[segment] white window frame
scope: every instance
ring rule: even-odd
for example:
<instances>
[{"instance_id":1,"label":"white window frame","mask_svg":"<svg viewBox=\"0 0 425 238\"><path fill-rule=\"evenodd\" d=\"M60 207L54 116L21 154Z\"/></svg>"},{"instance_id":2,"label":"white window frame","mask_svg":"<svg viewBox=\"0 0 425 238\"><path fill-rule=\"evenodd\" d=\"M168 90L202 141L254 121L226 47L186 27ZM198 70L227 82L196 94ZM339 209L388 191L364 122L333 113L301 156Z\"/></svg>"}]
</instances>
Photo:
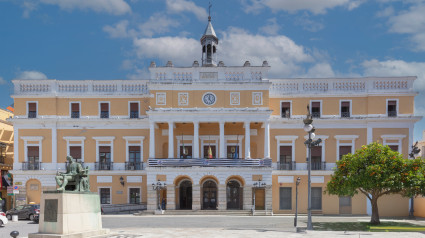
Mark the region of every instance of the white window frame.
<instances>
[{"instance_id":1,"label":"white window frame","mask_svg":"<svg viewBox=\"0 0 425 238\"><path fill-rule=\"evenodd\" d=\"M139 188L140 190L140 202L142 202L142 187L138 186L128 186L127 189L127 203L130 204L130 189L133 188Z\"/></svg>"},{"instance_id":2,"label":"white window frame","mask_svg":"<svg viewBox=\"0 0 425 238\"><path fill-rule=\"evenodd\" d=\"M134 119L130 117L131 115L130 116L131 112L131 106L130 108L131 103L137 103L138 105L138 118L142 117L141 116L140 107L140 101L128 101L128 117L132 119Z\"/></svg>"},{"instance_id":3,"label":"white window frame","mask_svg":"<svg viewBox=\"0 0 425 238\"><path fill-rule=\"evenodd\" d=\"M383 140L383 145L389 145L387 146L393 145L397 145L398 147L398 152L401 153L402 153L402 141L406 136L407 135L397 134L389 134L387 135L381 135L381 137ZM395 140L399 141L397 143L391 142L386 142L389 140Z\"/></svg>"},{"instance_id":4,"label":"white window frame","mask_svg":"<svg viewBox=\"0 0 425 238\"><path fill-rule=\"evenodd\" d=\"M39 110L38 105L38 101L27 101L26 104L26 114L28 119L29 117L29 103L35 103L36 105L36 117L34 118L38 118L39 114L38 115Z\"/></svg>"},{"instance_id":5,"label":"white window frame","mask_svg":"<svg viewBox=\"0 0 425 238\"><path fill-rule=\"evenodd\" d=\"M334 137L336 140L337 141L336 146L336 161L339 161L339 147L342 146L351 146L351 153L353 154L355 150L355 140L359 138L359 136L357 135L335 135ZM339 141L349 141L347 140L351 140L351 143L343 143Z\"/></svg>"},{"instance_id":6,"label":"white window frame","mask_svg":"<svg viewBox=\"0 0 425 238\"><path fill-rule=\"evenodd\" d=\"M298 138L298 136L293 135L291 136L275 136L275 138L277 141L277 163L281 162L280 161L280 146L292 146L292 162L295 162L295 142ZM289 143L287 142L292 141Z\"/></svg>"},{"instance_id":7,"label":"white window frame","mask_svg":"<svg viewBox=\"0 0 425 238\"><path fill-rule=\"evenodd\" d=\"M69 118L71 118L72 114L72 104L75 103L79 104L79 118L81 118L81 102L79 101L70 101L69 104Z\"/></svg>"},{"instance_id":8,"label":"white window frame","mask_svg":"<svg viewBox=\"0 0 425 238\"><path fill-rule=\"evenodd\" d=\"M240 97L240 92L230 92L230 105L240 105L241 98ZM239 103L235 104L237 103L232 103L232 94L237 94L239 99Z\"/></svg>"},{"instance_id":9,"label":"white window frame","mask_svg":"<svg viewBox=\"0 0 425 238\"><path fill-rule=\"evenodd\" d=\"M281 100L280 103L279 107L280 109L280 117L283 118L282 115L282 103L285 102L289 102L290 104L290 110L289 114L290 112L290 117L288 118L292 118L292 100Z\"/></svg>"},{"instance_id":10,"label":"white window frame","mask_svg":"<svg viewBox=\"0 0 425 238\"><path fill-rule=\"evenodd\" d=\"M70 146L81 146L81 153L82 157L81 158L81 162L84 162L84 144L86 137L79 137L67 136L62 138L67 141L67 156L70 156ZM71 142L81 142L79 143L69 143Z\"/></svg>"},{"instance_id":11,"label":"white window frame","mask_svg":"<svg viewBox=\"0 0 425 238\"><path fill-rule=\"evenodd\" d=\"M342 117L341 113L342 103L343 102L348 102L350 103L349 108L350 117L352 117L353 116L352 111L352 100L350 99L341 99L339 102L339 117Z\"/></svg>"},{"instance_id":12,"label":"white window frame","mask_svg":"<svg viewBox=\"0 0 425 238\"><path fill-rule=\"evenodd\" d=\"M386 99L386 109L385 107L386 112L385 115L388 116L388 102L391 101L396 101L396 113L398 117L399 113L399 99L397 98L392 98L394 99L388 98L390 99Z\"/></svg>"},{"instance_id":13,"label":"white window frame","mask_svg":"<svg viewBox=\"0 0 425 238\"><path fill-rule=\"evenodd\" d=\"M107 103L108 105L108 118L111 118L111 106L110 101L99 101L98 104L98 115L100 119L101 117L101 103Z\"/></svg>"},{"instance_id":14,"label":"white window frame","mask_svg":"<svg viewBox=\"0 0 425 238\"><path fill-rule=\"evenodd\" d=\"M322 149L321 162L326 162L326 157L325 159L326 152L325 147L326 149L325 142L327 138L328 140L329 136L325 135L316 135L314 139L315 140L319 139L319 138L323 141L320 144L321 147L322 145ZM308 137L308 135L304 136L304 137L307 141ZM308 146L306 149L306 156L308 153Z\"/></svg>"},{"instance_id":15,"label":"white window frame","mask_svg":"<svg viewBox=\"0 0 425 238\"><path fill-rule=\"evenodd\" d=\"M96 158L95 162L99 162L99 146L110 146L111 148L111 161L113 164L114 160L114 143L115 137L113 136L104 136L100 137L93 137L94 140L96 140ZM108 142L106 143L100 143L102 142Z\"/></svg>"},{"instance_id":16,"label":"white window frame","mask_svg":"<svg viewBox=\"0 0 425 238\"><path fill-rule=\"evenodd\" d=\"M129 147L132 146L140 146L141 162L143 162L143 152L144 152L143 148L143 144L145 137L143 136L123 136L123 138L126 142L126 162L129 162ZM132 141L138 141L138 143L129 143Z\"/></svg>"},{"instance_id":17,"label":"white window frame","mask_svg":"<svg viewBox=\"0 0 425 238\"><path fill-rule=\"evenodd\" d=\"M43 162L42 155L42 140L45 138L41 136L21 136L20 139L22 139L24 142L24 162L28 162L28 146L38 146L39 148L39 162ZM35 142L36 140L36 143L32 143L30 142Z\"/></svg>"},{"instance_id":18,"label":"white window frame","mask_svg":"<svg viewBox=\"0 0 425 238\"><path fill-rule=\"evenodd\" d=\"M104 204L100 204L102 205L113 204L113 200L112 202L113 197L112 194L113 196L112 190L112 186L99 186L98 189L98 193L100 201L101 201L101 196L100 189L103 188L109 188L110 194L110 203Z\"/></svg>"},{"instance_id":19,"label":"white window frame","mask_svg":"<svg viewBox=\"0 0 425 238\"><path fill-rule=\"evenodd\" d=\"M312 102L320 102L320 116L319 118L323 117L323 108L322 110L323 104L323 100L310 100L310 105L309 103L310 107L310 114L312 114Z\"/></svg>"},{"instance_id":20,"label":"white window frame","mask_svg":"<svg viewBox=\"0 0 425 238\"><path fill-rule=\"evenodd\" d=\"M252 92L252 105L257 106L263 105L263 92ZM260 94L260 98L261 102L257 104L257 103L254 102L254 97L255 99L254 95L256 94Z\"/></svg>"}]
</instances>

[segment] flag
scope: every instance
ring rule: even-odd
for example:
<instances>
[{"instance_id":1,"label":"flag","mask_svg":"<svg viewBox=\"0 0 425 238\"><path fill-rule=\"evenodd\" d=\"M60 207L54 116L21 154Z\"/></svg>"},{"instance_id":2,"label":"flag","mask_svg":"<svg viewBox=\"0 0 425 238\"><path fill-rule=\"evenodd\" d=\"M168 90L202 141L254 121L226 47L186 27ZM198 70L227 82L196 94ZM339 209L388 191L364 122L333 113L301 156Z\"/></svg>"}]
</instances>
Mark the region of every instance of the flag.
<instances>
[{"instance_id":1,"label":"flag","mask_svg":"<svg viewBox=\"0 0 425 238\"><path fill-rule=\"evenodd\" d=\"M207 158L211 159L212 157L212 151L210 145L208 148L208 153Z\"/></svg>"},{"instance_id":2,"label":"flag","mask_svg":"<svg viewBox=\"0 0 425 238\"><path fill-rule=\"evenodd\" d=\"M238 146L235 146L234 160L235 159L239 158L238 157Z\"/></svg>"}]
</instances>

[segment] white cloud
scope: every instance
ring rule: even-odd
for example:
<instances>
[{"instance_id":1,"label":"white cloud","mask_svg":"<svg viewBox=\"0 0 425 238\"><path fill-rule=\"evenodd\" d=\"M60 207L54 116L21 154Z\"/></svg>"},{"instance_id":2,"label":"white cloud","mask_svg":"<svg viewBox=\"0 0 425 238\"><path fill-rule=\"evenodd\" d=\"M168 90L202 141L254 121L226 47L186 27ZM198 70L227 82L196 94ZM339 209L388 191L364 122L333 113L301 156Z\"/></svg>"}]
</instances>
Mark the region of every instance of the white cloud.
<instances>
[{"instance_id":1,"label":"white cloud","mask_svg":"<svg viewBox=\"0 0 425 238\"><path fill-rule=\"evenodd\" d=\"M5 81L3 77L0 77L0 85L6 84L6 79Z\"/></svg>"},{"instance_id":2,"label":"white cloud","mask_svg":"<svg viewBox=\"0 0 425 238\"><path fill-rule=\"evenodd\" d=\"M47 77L44 73L37 71L23 71L19 73L17 78L19 79L26 80L44 80L48 79Z\"/></svg>"},{"instance_id":3,"label":"white cloud","mask_svg":"<svg viewBox=\"0 0 425 238\"><path fill-rule=\"evenodd\" d=\"M324 24L319 19L311 20L309 14L305 13L295 18L295 24L303 27L303 29L312 32L316 32L321 30L324 28Z\"/></svg>"},{"instance_id":4,"label":"white cloud","mask_svg":"<svg viewBox=\"0 0 425 238\"><path fill-rule=\"evenodd\" d=\"M274 11L278 11L280 10L287 11L293 13L305 10L313 13L314 14L326 14L327 10L332 9L336 7L344 7L348 9L348 10L352 10L360 6L366 0L251 0L250 4L243 1L244 6L246 12L252 12L256 13L262 6L268 7Z\"/></svg>"},{"instance_id":5,"label":"white cloud","mask_svg":"<svg viewBox=\"0 0 425 238\"><path fill-rule=\"evenodd\" d=\"M276 18L270 18L272 19L268 19L268 24L260 28L260 31L266 34L271 35L277 35L279 30L280 30L280 26L277 22Z\"/></svg>"},{"instance_id":6,"label":"white cloud","mask_svg":"<svg viewBox=\"0 0 425 238\"><path fill-rule=\"evenodd\" d=\"M282 35L274 36L255 35L236 28L230 28L228 31L224 32L217 50L218 56L218 60L223 60L225 64L229 66L242 66L245 61L250 61L252 65L261 65L264 60L267 60L271 66L269 77L288 77L293 76L306 75L306 70L304 64L314 64L319 57L308 53L304 47L297 44L287 37ZM160 37L156 38L140 38L134 40L134 45L138 57L143 58L150 59L154 58L163 62L170 60L177 66L190 66L194 60L200 60L201 54L199 41L197 39L182 37ZM324 62L312 67L309 72L311 74L325 74L321 77L330 77L333 73L331 67Z\"/></svg>"},{"instance_id":7,"label":"white cloud","mask_svg":"<svg viewBox=\"0 0 425 238\"><path fill-rule=\"evenodd\" d=\"M190 12L194 14L199 20L204 21L206 20L208 15L205 9L196 5L194 2L185 0L167 0L166 3L167 10L170 12L175 13Z\"/></svg>"},{"instance_id":8,"label":"white cloud","mask_svg":"<svg viewBox=\"0 0 425 238\"><path fill-rule=\"evenodd\" d=\"M425 9L425 2L417 2L417 4L410 6L408 10L400 11L396 15L388 14L390 27L389 31L395 33L404 34L408 34L410 38L409 39L413 42L415 46L415 50L425 51L425 13L424 15Z\"/></svg>"},{"instance_id":9,"label":"white cloud","mask_svg":"<svg viewBox=\"0 0 425 238\"><path fill-rule=\"evenodd\" d=\"M309 68L307 73L305 76L305 77L318 78L330 78L335 77L335 74L330 64L326 62L322 62L316 64L310 68Z\"/></svg>"},{"instance_id":10,"label":"white cloud","mask_svg":"<svg viewBox=\"0 0 425 238\"><path fill-rule=\"evenodd\" d=\"M378 17L389 17L393 15L394 13L394 8L391 6L385 8L384 9L377 12L376 15Z\"/></svg>"},{"instance_id":11,"label":"white cloud","mask_svg":"<svg viewBox=\"0 0 425 238\"><path fill-rule=\"evenodd\" d=\"M38 5L37 2L31 1L24 1L21 5L24 10L23 15L24 18L28 18L30 17L30 13L35 10L36 10Z\"/></svg>"},{"instance_id":12,"label":"white cloud","mask_svg":"<svg viewBox=\"0 0 425 238\"><path fill-rule=\"evenodd\" d=\"M131 12L131 7L123 0L40 0L40 4L41 3L52 5L57 5L60 9L65 10L71 11L75 9L86 10L92 10L96 12L103 12L115 15L122 15Z\"/></svg>"},{"instance_id":13,"label":"white cloud","mask_svg":"<svg viewBox=\"0 0 425 238\"><path fill-rule=\"evenodd\" d=\"M125 38L129 37L128 26L129 22L127 20L123 20L119 22L112 26L107 25L103 27L103 31L107 32L111 38Z\"/></svg>"},{"instance_id":14,"label":"white cloud","mask_svg":"<svg viewBox=\"0 0 425 238\"><path fill-rule=\"evenodd\" d=\"M158 33L164 33L168 32L170 27L176 27L180 24L176 21L167 17L160 13L157 13L150 17L148 21L140 25L139 26L139 30L140 28L141 35L151 37L155 34Z\"/></svg>"}]
</instances>

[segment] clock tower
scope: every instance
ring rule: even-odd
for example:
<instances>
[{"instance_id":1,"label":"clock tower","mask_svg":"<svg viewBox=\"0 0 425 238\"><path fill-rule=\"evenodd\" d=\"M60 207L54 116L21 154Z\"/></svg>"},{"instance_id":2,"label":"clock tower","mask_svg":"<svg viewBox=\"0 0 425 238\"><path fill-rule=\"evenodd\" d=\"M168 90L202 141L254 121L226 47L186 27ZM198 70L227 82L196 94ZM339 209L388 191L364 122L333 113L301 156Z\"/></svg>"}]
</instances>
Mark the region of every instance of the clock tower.
<instances>
[{"instance_id":1,"label":"clock tower","mask_svg":"<svg viewBox=\"0 0 425 238\"><path fill-rule=\"evenodd\" d=\"M200 40L202 47L202 66L217 66L217 56L216 52L217 52L218 39L211 23L211 17L209 14L208 20L208 24L203 35Z\"/></svg>"}]
</instances>

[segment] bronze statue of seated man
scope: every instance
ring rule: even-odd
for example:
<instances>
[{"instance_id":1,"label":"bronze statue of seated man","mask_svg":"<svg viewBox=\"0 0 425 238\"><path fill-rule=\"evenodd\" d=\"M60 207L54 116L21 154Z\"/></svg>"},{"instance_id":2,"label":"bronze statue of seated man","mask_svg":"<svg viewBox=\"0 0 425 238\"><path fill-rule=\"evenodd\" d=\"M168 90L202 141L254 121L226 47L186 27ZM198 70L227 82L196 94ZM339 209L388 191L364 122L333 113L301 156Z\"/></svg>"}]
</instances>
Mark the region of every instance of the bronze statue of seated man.
<instances>
[{"instance_id":1,"label":"bronze statue of seated man","mask_svg":"<svg viewBox=\"0 0 425 238\"><path fill-rule=\"evenodd\" d=\"M68 164L66 169L66 173L57 173L56 177L55 177L57 184L60 187L56 189L59 191L64 191L67 189L65 189L69 182L73 182L71 183L75 185L75 187L74 191L88 191L88 167L84 169L81 164L74 161L72 157L73 156L67 156L67 158ZM79 186L82 182L83 186Z\"/></svg>"}]
</instances>

